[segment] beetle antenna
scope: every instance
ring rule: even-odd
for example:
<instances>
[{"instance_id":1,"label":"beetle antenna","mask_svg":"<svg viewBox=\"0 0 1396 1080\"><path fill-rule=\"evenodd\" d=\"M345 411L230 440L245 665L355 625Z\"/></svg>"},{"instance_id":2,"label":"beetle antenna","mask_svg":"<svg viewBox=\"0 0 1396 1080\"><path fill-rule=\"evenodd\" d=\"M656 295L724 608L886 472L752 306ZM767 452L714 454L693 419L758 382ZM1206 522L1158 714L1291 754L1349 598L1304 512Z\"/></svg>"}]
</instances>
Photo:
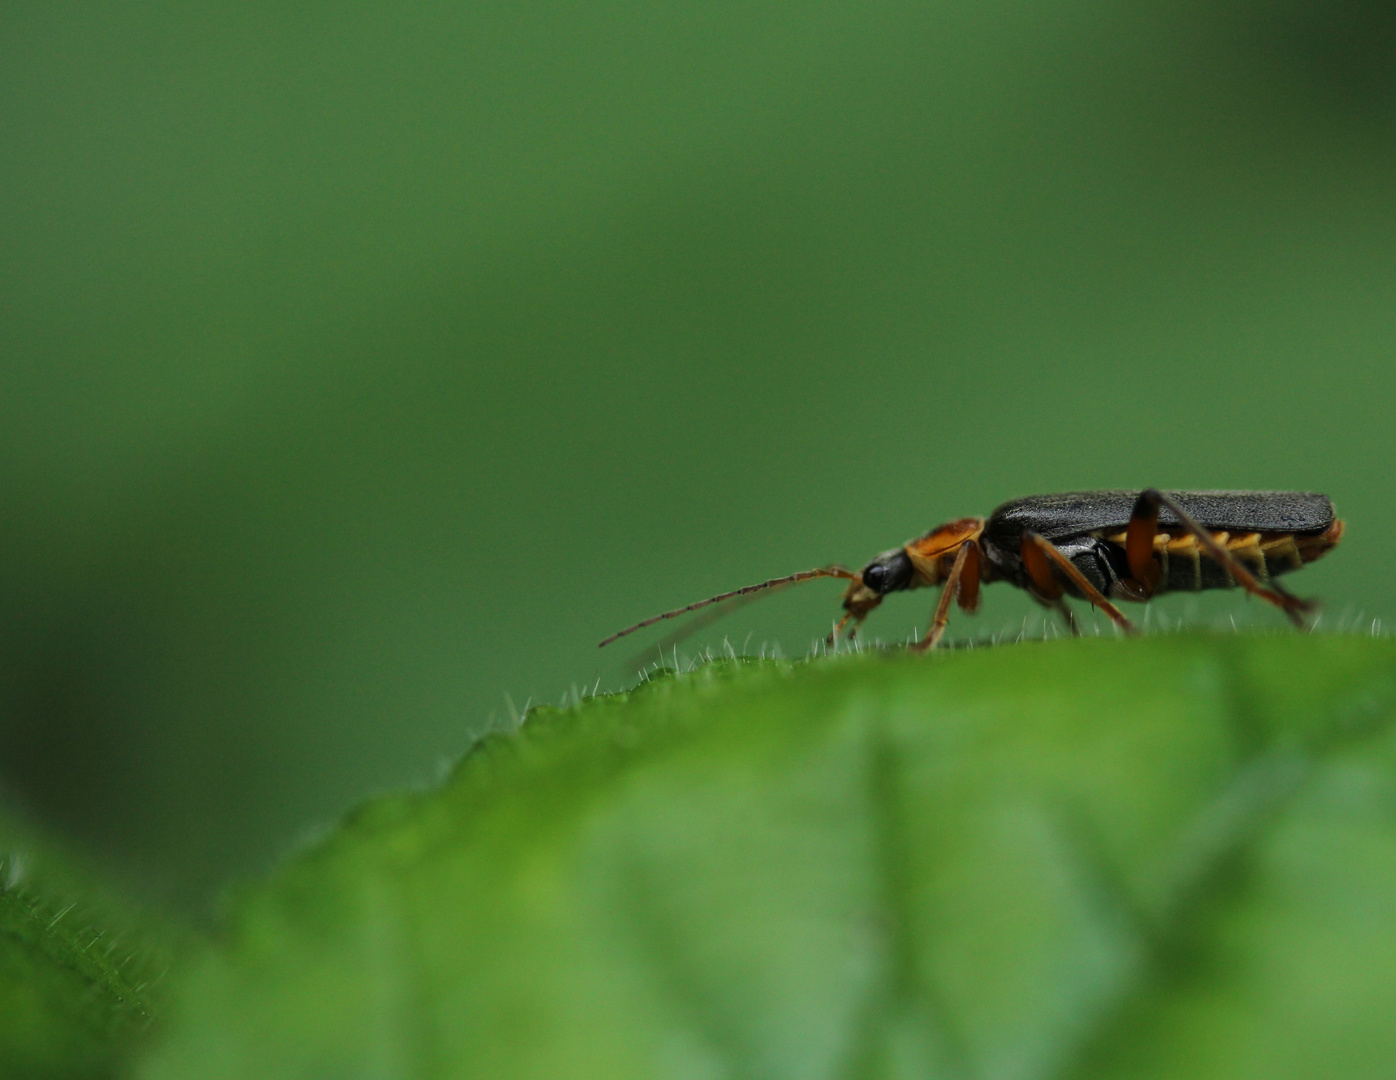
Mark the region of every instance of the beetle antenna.
<instances>
[{"instance_id":1,"label":"beetle antenna","mask_svg":"<svg viewBox=\"0 0 1396 1080\"><path fill-rule=\"evenodd\" d=\"M747 604L762 598L762 594L757 593L744 596L734 597L709 607L701 614L680 625L654 645L661 654L672 646L679 644L711 623L728 616ZM646 663L650 655L647 649L633 657L625 664L626 668L636 668ZM779 591L782 586L775 586L769 592Z\"/></svg>"},{"instance_id":2,"label":"beetle antenna","mask_svg":"<svg viewBox=\"0 0 1396 1080\"><path fill-rule=\"evenodd\" d=\"M603 647L622 637L660 621L680 616L722 601L744 596L781 586L821 578L832 577L858 581L859 575L844 567L835 565L804 571L726 592L649 618L632 625L602 640L597 647Z\"/></svg>"}]
</instances>

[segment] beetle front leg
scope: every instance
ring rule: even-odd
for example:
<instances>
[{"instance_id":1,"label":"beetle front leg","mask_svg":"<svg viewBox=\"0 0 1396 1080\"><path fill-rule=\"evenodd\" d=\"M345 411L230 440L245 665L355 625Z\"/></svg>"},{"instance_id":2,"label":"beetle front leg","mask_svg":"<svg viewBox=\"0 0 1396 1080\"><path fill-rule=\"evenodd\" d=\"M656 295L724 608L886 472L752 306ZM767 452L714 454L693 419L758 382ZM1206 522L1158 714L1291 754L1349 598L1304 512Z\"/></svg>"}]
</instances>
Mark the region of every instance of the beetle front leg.
<instances>
[{"instance_id":1,"label":"beetle front leg","mask_svg":"<svg viewBox=\"0 0 1396 1080\"><path fill-rule=\"evenodd\" d=\"M912 646L913 651L922 652L935 648L943 635L948 621L951 600L958 594L964 607L971 611L977 603L980 571L979 548L975 540L967 540L960 546L941 592L927 635L922 641Z\"/></svg>"}]
</instances>

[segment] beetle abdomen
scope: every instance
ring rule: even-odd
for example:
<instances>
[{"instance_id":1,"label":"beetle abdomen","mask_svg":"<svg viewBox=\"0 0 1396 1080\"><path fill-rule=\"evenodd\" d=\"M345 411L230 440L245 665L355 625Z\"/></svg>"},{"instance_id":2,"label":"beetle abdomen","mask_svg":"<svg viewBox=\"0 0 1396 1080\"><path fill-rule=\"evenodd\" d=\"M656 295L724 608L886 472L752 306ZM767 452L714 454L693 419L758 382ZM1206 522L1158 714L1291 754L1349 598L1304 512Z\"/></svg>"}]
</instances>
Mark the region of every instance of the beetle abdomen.
<instances>
[{"instance_id":1,"label":"beetle abdomen","mask_svg":"<svg viewBox=\"0 0 1396 1080\"><path fill-rule=\"evenodd\" d=\"M1344 528L1342 520L1335 520L1321 533L1239 531L1217 531L1212 533L1213 538L1262 582L1300 568L1321 557L1341 540ZM1192 591L1233 587L1237 584L1231 576L1190 533L1172 530L1159 532L1155 540L1155 558L1161 566L1157 592ZM1127 533L1120 531L1104 538L1110 543L1123 550Z\"/></svg>"}]
</instances>

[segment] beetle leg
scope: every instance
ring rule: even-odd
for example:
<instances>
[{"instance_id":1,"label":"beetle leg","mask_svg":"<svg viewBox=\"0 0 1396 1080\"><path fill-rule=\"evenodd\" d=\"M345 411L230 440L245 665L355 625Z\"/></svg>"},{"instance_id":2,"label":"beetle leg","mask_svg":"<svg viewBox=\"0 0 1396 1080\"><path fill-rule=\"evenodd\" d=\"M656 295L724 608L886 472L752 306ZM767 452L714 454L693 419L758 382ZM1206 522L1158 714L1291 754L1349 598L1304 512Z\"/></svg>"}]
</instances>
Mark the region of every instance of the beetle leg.
<instances>
[{"instance_id":1,"label":"beetle leg","mask_svg":"<svg viewBox=\"0 0 1396 1080\"><path fill-rule=\"evenodd\" d=\"M834 625L825 639L825 644L831 647L835 645L842 630L847 623L855 617L852 613L847 613Z\"/></svg>"},{"instance_id":2,"label":"beetle leg","mask_svg":"<svg viewBox=\"0 0 1396 1080\"><path fill-rule=\"evenodd\" d=\"M1037 589L1027 589L1028 595L1045 609L1058 615L1072 638L1080 636L1079 626L1073 612L1061 596L1053 600L1049 600L1038 594Z\"/></svg>"},{"instance_id":3,"label":"beetle leg","mask_svg":"<svg viewBox=\"0 0 1396 1080\"><path fill-rule=\"evenodd\" d=\"M1031 534L1024 533L1020 543L1020 555L1026 571L1042 601L1049 606L1063 596L1064 588L1052 572L1051 565L1044 553L1044 548L1029 539Z\"/></svg>"},{"instance_id":4,"label":"beetle leg","mask_svg":"<svg viewBox=\"0 0 1396 1080\"><path fill-rule=\"evenodd\" d=\"M1154 556L1154 544L1158 529L1159 503L1149 498L1147 491L1139 496L1132 511L1128 524L1125 541L1127 561L1134 581L1129 584L1138 585L1141 601L1153 596L1160 574L1160 567Z\"/></svg>"},{"instance_id":5,"label":"beetle leg","mask_svg":"<svg viewBox=\"0 0 1396 1080\"><path fill-rule=\"evenodd\" d=\"M1282 610L1297 627L1304 627L1304 614L1313 609L1313 604L1285 592L1263 586L1249 570L1217 541L1210 532L1204 529L1171 497L1156 489L1149 489L1140 494L1139 503L1149 502L1167 507L1184 527L1193 535L1212 558L1225 568L1232 578L1246 591L1263 599Z\"/></svg>"},{"instance_id":6,"label":"beetle leg","mask_svg":"<svg viewBox=\"0 0 1396 1080\"><path fill-rule=\"evenodd\" d=\"M864 622L867 616L856 616L851 613L841 618L826 637L825 642L827 646L834 646L842 629L851 619L853 623L844 640L851 645Z\"/></svg>"},{"instance_id":7,"label":"beetle leg","mask_svg":"<svg viewBox=\"0 0 1396 1080\"><path fill-rule=\"evenodd\" d=\"M961 610L971 614L979 608L979 589L981 576L980 565L980 550L976 541L970 540L963 546L967 551L966 561L961 574L957 596L958 605Z\"/></svg>"},{"instance_id":8,"label":"beetle leg","mask_svg":"<svg viewBox=\"0 0 1396 1080\"><path fill-rule=\"evenodd\" d=\"M1072 637L1080 637L1080 631L1074 614L1062 598L1058 596L1056 600L1046 605L1060 615L1065 623Z\"/></svg>"},{"instance_id":9,"label":"beetle leg","mask_svg":"<svg viewBox=\"0 0 1396 1080\"><path fill-rule=\"evenodd\" d=\"M913 651L922 652L935 648L940 640L948 623L950 602L960 591L961 576L966 574L967 584L964 594L972 598L977 598L979 570L978 546L974 540L967 540L960 546L941 592L927 635L913 647ZM968 584L967 566L970 562L971 548L974 556L971 572L973 576L972 586Z\"/></svg>"},{"instance_id":10,"label":"beetle leg","mask_svg":"<svg viewBox=\"0 0 1396 1080\"><path fill-rule=\"evenodd\" d=\"M1094 606L1099 607L1124 633L1136 633L1135 627L1085 576L1071 560L1053 544L1036 532L1028 531L1024 533L1023 551L1035 549L1054 563ZM1042 583L1037 581L1034 573L1034 582L1041 587ZM1058 593L1054 600L1060 600L1060 591ZM1029 564L1030 573L1033 567Z\"/></svg>"}]
</instances>

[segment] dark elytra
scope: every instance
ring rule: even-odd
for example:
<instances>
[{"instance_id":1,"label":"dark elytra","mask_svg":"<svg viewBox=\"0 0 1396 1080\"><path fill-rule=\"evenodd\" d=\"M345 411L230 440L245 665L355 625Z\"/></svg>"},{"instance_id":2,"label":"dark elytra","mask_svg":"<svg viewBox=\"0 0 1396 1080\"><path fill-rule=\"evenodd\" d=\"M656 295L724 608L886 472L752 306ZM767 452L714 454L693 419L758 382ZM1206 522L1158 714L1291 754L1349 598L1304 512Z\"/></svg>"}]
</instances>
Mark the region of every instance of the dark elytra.
<instances>
[{"instance_id":1,"label":"dark elytra","mask_svg":"<svg viewBox=\"0 0 1396 1080\"><path fill-rule=\"evenodd\" d=\"M985 526L985 539L1014 549L1025 530L1030 529L1053 541L1094 531L1126 528L1140 491L1136 490L1101 490L1030 496L1006 502L994 510ZM1167 491L1204 529L1215 530L1296 533L1321 533L1333 523L1335 511L1327 495L1303 492L1213 491ZM1180 525L1176 517L1166 506L1159 509L1159 527L1165 529Z\"/></svg>"}]
</instances>

